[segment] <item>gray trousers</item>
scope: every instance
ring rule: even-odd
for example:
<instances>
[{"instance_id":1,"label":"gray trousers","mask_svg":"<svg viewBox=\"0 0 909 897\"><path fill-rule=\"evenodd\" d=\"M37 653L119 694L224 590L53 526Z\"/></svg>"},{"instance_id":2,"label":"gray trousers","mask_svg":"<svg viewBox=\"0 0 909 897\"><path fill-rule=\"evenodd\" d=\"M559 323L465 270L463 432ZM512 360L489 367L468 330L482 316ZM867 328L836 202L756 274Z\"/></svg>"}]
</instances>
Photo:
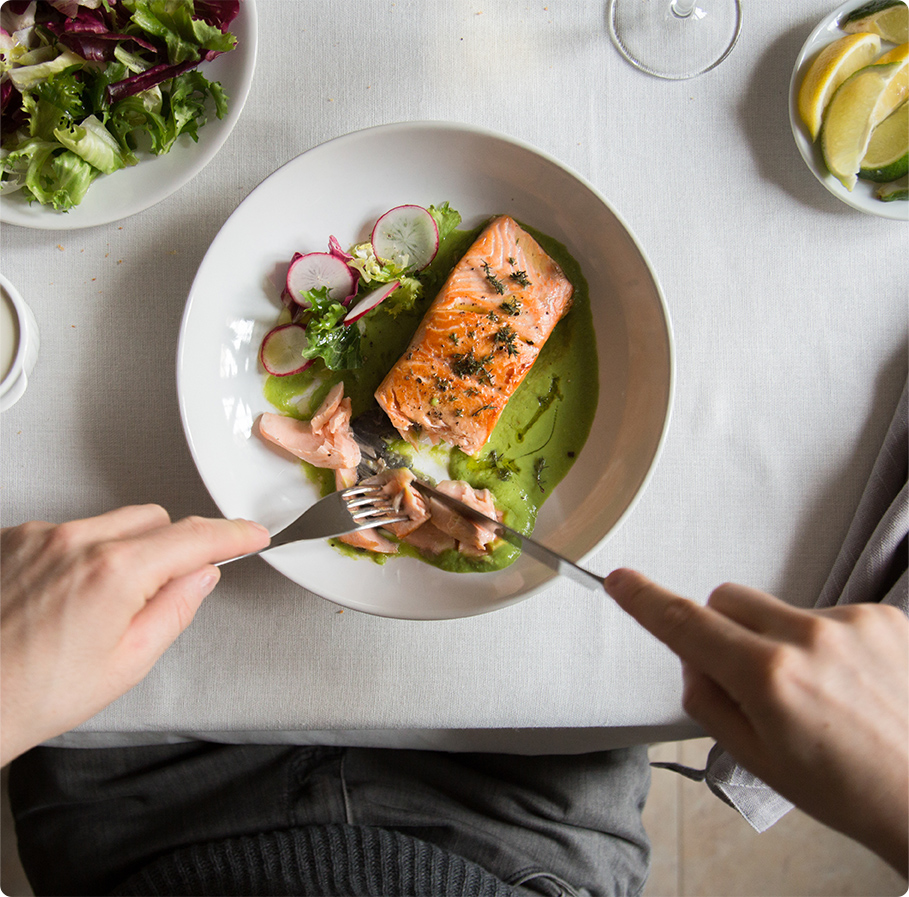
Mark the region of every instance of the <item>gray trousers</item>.
<instances>
[{"instance_id":1,"label":"gray trousers","mask_svg":"<svg viewBox=\"0 0 909 897\"><path fill-rule=\"evenodd\" d=\"M429 842L473 862L529 895L637 895L647 879L650 848L640 817L651 779L645 746L583 755L534 757L356 748L236 745L194 742L174 745L96 749L37 748L15 761L10 770L10 794L23 865L37 894L106 894L153 859L183 846L235 836L315 824L343 823L395 830Z\"/></svg>"}]
</instances>

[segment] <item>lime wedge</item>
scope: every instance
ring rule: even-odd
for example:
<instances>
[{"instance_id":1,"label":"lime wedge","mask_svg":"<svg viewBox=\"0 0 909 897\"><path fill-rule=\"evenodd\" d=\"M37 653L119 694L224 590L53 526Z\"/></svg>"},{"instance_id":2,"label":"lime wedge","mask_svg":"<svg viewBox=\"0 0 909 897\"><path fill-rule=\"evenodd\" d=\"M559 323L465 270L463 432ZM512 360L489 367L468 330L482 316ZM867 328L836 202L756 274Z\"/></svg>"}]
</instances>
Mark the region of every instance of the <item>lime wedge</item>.
<instances>
[{"instance_id":1,"label":"lime wedge","mask_svg":"<svg viewBox=\"0 0 909 897\"><path fill-rule=\"evenodd\" d=\"M848 33L872 32L893 43L900 44L909 41L909 7L904 0L873 0L873 1L851 12L840 22L840 27Z\"/></svg>"},{"instance_id":2,"label":"lime wedge","mask_svg":"<svg viewBox=\"0 0 909 897\"><path fill-rule=\"evenodd\" d=\"M822 154L829 171L851 191L855 185L873 130L897 108L909 96L909 62L894 62L886 65L871 65L859 70L843 82L833 95L824 118L820 138Z\"/></svg>"},{"instance_id":3,"label":"lime wedge","mask_svg":"<svg viewBox=\"0 0 909 897\"><path fill-rule=\"evenodd\" d=\"M889 201L909 200L909 176L904 176L898 180L890 183L879 185L876 189L875 194L879 200L890 202Z\"/></svg>"},{"instance_id":4,"label":"lime wedge","mask_svg":"<svg viewBox=\"0 0 909 897\"><path fill-rule=\"evenodd\" d=\"M899 108L874 129L869 142L867 151L861 163L859 177L877 182L888 182L898 179L909 172L909 103L904 102Z\"/></svg>"},{"instance_id":5,"label":"lime wedge","mask_svg":"<svg viewBox=\"0 0 909 897\"><path fill-rule=\"evenodd\" d=\"M821 128L823 113L837 87L853 73L873 62L880 51L881 44L879 35L867 32L847 35L826 46L810 65L801 84L798 96L798 111L813 140L817 138Z\"/></svg>"}]
</instances>

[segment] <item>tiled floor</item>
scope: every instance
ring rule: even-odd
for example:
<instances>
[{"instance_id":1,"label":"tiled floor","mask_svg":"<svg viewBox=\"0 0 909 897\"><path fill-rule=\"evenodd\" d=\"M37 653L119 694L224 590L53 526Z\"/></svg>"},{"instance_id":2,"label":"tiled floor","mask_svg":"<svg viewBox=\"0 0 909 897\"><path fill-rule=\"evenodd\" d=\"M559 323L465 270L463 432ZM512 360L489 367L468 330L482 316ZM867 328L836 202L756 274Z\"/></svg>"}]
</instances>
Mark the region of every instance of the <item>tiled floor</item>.
<instances>
[{"instance_id":1,"label":"tiled floor","mask_svg":"<svg viewBox=\"0 0 909 897\"><path fill-rule=\"evenodd\" d=\"M818 895L837 897L896 897L906 894L906 882L872 853L794 810L768 831L758 835L735 812L712 795L702 783L694 783L670 771L655 769L650 799L645 810L645 820L654 845L653 870L643 897L788 897ZM6 897L27 897L32 893L19 866L6 795L6 778L4 770L0 856L0 888ZM707 739L654 746L651 759L680 762L702 768L710 743Z\"/></svg>"}]
</instances>

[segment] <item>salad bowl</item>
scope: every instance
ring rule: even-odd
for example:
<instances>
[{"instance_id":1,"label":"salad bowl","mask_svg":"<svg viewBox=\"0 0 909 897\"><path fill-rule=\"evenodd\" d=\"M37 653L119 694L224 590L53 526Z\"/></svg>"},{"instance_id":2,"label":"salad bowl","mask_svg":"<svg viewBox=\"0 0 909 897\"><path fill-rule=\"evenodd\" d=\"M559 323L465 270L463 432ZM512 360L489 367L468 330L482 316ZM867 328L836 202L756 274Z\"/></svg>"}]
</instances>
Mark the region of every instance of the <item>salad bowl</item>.
<instances>
[{"instance_id":1,"label":"salad bowl","mask_svg":"<svg viewBox=\"0 0 909 897\"><path fill-rule=\"evenodd\" d=\"M632 510L653 473L668 428L673 390L673 348L669 316L659 284L641 247L617 213L590 184L550 156L518 140L485 129L448 122L415 122L380 126L338 137L291 160L257 187L228 219L201 263L185 306L178 347L177 386L185 434L198 471L224 516L254 518L276 533L320 497L300 467L269 449L254 430L260 413L272 410L263 393L265 377L257 352L280 307L280 290L272 278L295 252L321 249L330 234L346 246L365 238L374 220L386 210L407 202L427 206L447 202L463 216L463 227L472 228L497 213L507 213L564 244L580 265L588 284L599 359L599 397L590 435L576 462L540 510L533 537L576 562L583 562L596 552ZM504 608L550 587L554 574L525 554L505 569L487 573L449 573L410 557L391 558L385 565L349 556L323 541L281 546L262 558L294 583L344 607L388 617L429 620L464 617Z\"/></svg>"},{"instance_id":2,"label":"salad bowl","mask_svg":"<svg viewBox=\"0 0 909 897\"><path fill-rule=\"evenodd\" d=\"M237 14L230 25L230 30L237 38L236 46L230 51L202 64L199 70L208 80L220 82L228 98L227 112L220 120L212 114L206 124L199 129L197 143L187 134L181 134L169 152L161 155L143 154L137 164L97 178L91 185L80 203L65 213L50 206L28 201L22 192L10 192L0 197L0 219L3 223L41 230L72 230L109 224L144 211L169 197L203 170L219 151L239 120L249 92L256 64L258 23L255 0L242 0Z\"/></svg>"}]
</instances>

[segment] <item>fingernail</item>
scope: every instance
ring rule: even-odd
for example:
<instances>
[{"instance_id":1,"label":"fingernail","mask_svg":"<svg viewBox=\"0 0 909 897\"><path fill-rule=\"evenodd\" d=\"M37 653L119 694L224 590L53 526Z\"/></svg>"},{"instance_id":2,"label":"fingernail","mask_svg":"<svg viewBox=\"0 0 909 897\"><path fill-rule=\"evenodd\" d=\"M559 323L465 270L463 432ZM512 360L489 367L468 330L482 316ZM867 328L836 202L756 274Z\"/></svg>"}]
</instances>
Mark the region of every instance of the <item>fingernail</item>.
<instances>
[{"instance_id":1,"label":"fingernail","mask_svg":"<svg viewBox=\"0 0 909 897\"><path fill-rule=\"evenodd\" d=\"M209 571L202 575L198 583L199 594L203 597L207 597L213 590L220 578L220 571Z\"/></svg>"},{"instance_id":2,"label":"fingernail","mask_svg":"<svg viewBox=\"0 0 909 897\"><path fill-rule=\"evenodd\" d=\"M267 535L270 535L269 531L266 527L259 523L255 521L249 520L245 520L245 522Z\"/></svg>"},{"instance_id":3,"label":"fingernail","mask_svg":"<svg viewBox=\"0 0 909 897\"><path fill-rule=\"evenodd\" d=\"M623 585L627 583L630 573L629 569L623 568L618 568L610 573L604 580L604 587L611 593L613 589L621 590Z\"/></svg>"}]
</instances>

